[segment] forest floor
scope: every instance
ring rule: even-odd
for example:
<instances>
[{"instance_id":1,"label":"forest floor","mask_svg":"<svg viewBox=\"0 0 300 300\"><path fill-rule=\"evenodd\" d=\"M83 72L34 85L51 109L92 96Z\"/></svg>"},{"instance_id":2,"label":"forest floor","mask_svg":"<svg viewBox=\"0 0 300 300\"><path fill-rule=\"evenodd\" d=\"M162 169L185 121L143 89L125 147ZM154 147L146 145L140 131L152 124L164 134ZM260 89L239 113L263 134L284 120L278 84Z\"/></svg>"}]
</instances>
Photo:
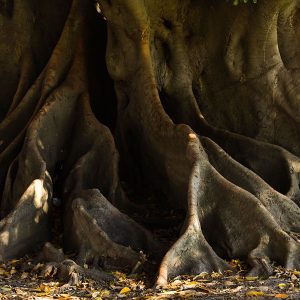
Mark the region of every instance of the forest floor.
<instances>
[{"instance_id":1,"label":"forest floor","mask_svg":"<svg viewBox=\"0 0 300 300\"><path fill-rule=\"evenodd\" d=\"M178 277L171 281L168 286L158 289L153 289L153 277L143 274L139 274L127 275L123 273L114 272L116 279L108 283L95 282L84 277L79 285L75 286L68 286L54 278L45 278L40 275L44 265L36 262L34 258L25 258L18 260L14 260L0 266L0 299L58 299L62 300L77 299L165 299L269 299L300 299L300 272L296 271L288 271L281 268L276 268L273 275L269 278L264 280L256 277L248 277L244 275L243 264L236 260L230 263L237 269L235 273L218 274L218 273L209 274L203 273L193 277L189 276L184 276Z\"/></svg>"},{"instance_id":2,"label":"forest floor","mask_svg":"<svg viewBox=\"0 0 300 300\"><path fill-rule=\"evenodd\" d=\"M84 299L104 300L109 299L134 299L138 300L147 299L154 300L171 299L202 299L207 300L234 299L300 299L300 271L294 271L276 267L272 276L268 278L247 277L247 265L237 260L231 260L232 271L228 271L224 274L215 273L211 274L203 273L196 276L189 276L185 275L175 278L166 286L162 288L154 288L155 275L158 265L151 261L142 266L147 272L140 274L127 274L119 272L111 272L115 279L106 283L94 281L88 278L81 278L80 283L75 286L70 286L63 282L59 282L55 276L45 278L42 274L46 264L39 262L39 254L17 260L10 261L5 264L0 264L0 299L23 299L36 300L57 299L61 300ZM168 209L162 210L161 202L155 205L152 198L145 210L145 215L140 213L132 216L136 221L141 222L156 236L170 246L174 241L174 237L178 236L184 220L184 212ZM56 246L62 245L62 237L61 210L59 206L54 212L52 228L54 237L52 241Z\"/></svg>"}]
</instances>

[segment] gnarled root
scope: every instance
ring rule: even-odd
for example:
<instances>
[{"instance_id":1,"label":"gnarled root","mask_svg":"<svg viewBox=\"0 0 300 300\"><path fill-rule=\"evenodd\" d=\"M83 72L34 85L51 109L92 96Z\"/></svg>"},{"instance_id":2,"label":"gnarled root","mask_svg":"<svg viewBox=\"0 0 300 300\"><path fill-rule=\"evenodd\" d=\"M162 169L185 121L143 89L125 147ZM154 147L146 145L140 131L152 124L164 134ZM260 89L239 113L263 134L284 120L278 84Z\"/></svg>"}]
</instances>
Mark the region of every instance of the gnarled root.
<instances>
[{"instance_id":1,"label":"gnarled root","mask_svg":"<svg viewBox=\"0 0 300 300\"><path fill-rule=\"evenodd\" d=\"M174 10L160 9L169 17L154 15L159 21L150 19L151 5L158 5L157 1L146 1L147 5L138 0L124 1L100 1L108 23L107 67L113 80L119 102L116 139L123 167L121 175L133 185L132 190L141 190L145 187L165 201L173 208L186 210L185 221L178 239L168 251L144 228L124 213L129 213L143 203L131 203L123 190L119 177L119 156L112 131L97 120L91 108L93 93L88 81L93 74L87 58L92 36L86 26L94 16L89 1L74 0L62 36L46 66L35 83L20 102L28 83L21 79L8 116L0 125L0 133L4 149L0 157L0 163L9 157L10 166L7 175L1 206L0 239L0 260L6 260L31 250L34 246L50 240L53 194L61 198L64 238L64 249L78 252L77 261L66 260L62 251L58 251L49 244L45 245L46 259L53 263L46 268L48 273L58 272L61 278L75 284L80 274L102 280L110 279L101 271L93 273L81 267L86 263L111 269L115 268L135 271L144 261L144 253L162 260L158 275L157 284L164 284L171 278L182 273L221 272L229 268L226 260L238 257L247 260L254 275L267 275L271 273L273 261L290 268L300 269L300 243L295 237L300 232L299 185L300 159L282 147L217 128L208 124L201 113L193 93L193 86L200 72L186 62L193 60L185 44L186 17L178 21L189 9L190 2L177 1ZM207 1L200 1L200 8L205 9ZM21 142L26 130L26 136L22 147ZM167 56L168 49L174 50ZM20 123L14 125L20 116Z\"/></svg>"},{"instance_id":2,"label":"gnarled root","mask_svg":"<svg viewBox=\"0 0 300 300\"><path fill-rule=\"evenodd\" d=\"M135 24L143 34L130 37L124 34L134 50L136 63L134 70L117 68L110 56L118 57L118 50L109 43L108 54L108 67L111 75L116 82L117 94L122 104L119 113L119 134L122 147L121 157L138 156L140 170L147 170L143 180L153 182L154 189L161 190L168 196L168 201L175 207L186 206L187 216L179 238L167 253L159 269L158 284L164 284L170 278L183 273L197 273L201 271L222 271L229 267L224 260L239 257L247 260L252 268L250 273L260 275L268 275L272 270L270 261L275 261L287 267L299 269L300 245L291 232L299 232L300 211L297 205L298 185L299 159L282 148L217 129L208 125L201 114L194 97L192 88L193 78L184 65L188 59L188 49L184 47L182 23L178 22L165 28L160 24L154 26L153 31L147 31L147 11L133 1L128 4L126 13L135 20ZM152 37L156 36L165 48L173 49L167 62L160 61L158 66L153 61L153 50L151 46ZM115 5L103 5L104 13L107 17L109 29L113 32L112 38L125 42L121 37L122 19L110 21L110 16L114 14ZM165 70L164 77L156 71L160 68ZM172 122L185 123L191 126L175 124ZM273 174L276 168L278 172Z\"/></svg>"}]
</instances>

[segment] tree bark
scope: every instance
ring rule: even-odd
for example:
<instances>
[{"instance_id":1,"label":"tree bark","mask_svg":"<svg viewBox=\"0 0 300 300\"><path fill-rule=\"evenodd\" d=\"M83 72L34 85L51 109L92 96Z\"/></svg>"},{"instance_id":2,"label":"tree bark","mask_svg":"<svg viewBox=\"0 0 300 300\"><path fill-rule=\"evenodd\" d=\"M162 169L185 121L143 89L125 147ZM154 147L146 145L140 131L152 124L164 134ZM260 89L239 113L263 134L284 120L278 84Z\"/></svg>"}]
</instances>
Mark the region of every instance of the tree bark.
<instances>
[{"instance_id":1,"label":"tree bark","mask_svg":"<svg viewBox=\"0 0 300 300\"><path fill-rule=\"evenodd\" d=\"M0 233L0 259L5 260L21 255L50 240L55 198L62 198L64 249L78 252L78 263L102 260L103 265L133 269L141 259L140 250L161 261L156 282L162 285L177 274L223 271L229 268L226 260L234 258L247 259L253 275L267 275L272 272L271 261L289 268L300 269L300 208L299 172L300 168L299 128L300 60L300 2L293 0L260 0L258 4L233 6L226 1L132 0L102 0L97 3L98 15L92 2L87 0L51 1L11 1L1 1L0 20L4 25L0 31L0 64L3 76L0 80L0 115L1 163L0 184L2 191ZM184 209L186 213L178 239L167 250L164 243L138 222L154 202L168 216L171 210Z\"/></svg>"}]
</instances>

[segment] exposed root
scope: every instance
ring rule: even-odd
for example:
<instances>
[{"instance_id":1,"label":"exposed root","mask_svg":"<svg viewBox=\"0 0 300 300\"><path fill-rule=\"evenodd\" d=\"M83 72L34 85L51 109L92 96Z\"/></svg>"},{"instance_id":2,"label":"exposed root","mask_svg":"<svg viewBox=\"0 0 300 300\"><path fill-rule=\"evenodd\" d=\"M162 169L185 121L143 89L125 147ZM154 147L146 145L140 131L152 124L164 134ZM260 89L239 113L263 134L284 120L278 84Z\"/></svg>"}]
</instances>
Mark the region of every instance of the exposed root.
<instances>
[{"instance_id":1,"label":"exposed root","mask_svg":"<svg viewBox=\"0 0 300 300\"><path fill-rule=\"evenodd\" d=\"M296 236L300 233L300 192L299 185L300 159L282 146L270 144L270 138L263 142L256 139L214 127L207 122L198 105L209 100L195 98L195 89L204 92L202 87L194 88L205 67L210 70L210 65L206 62L201 40L194 32L186 17L188 12L194 17L190 2L172 1L172 10L158 1L101 1L99 5L107 20L108 32L107 65L110 76L114 80L118 104L117 130L115 135L97 120L91 108L92 92L88 82L95 69L90 67L87 57L93 36L88 27L90 19L96 16L89 1L73 0L63 33L47 64L33 84L26 74L34 74L34 66L30 64L31 51L24 59L20 80L6 117L0 125L1 148L0 163L4 161L0 176L6 179L1 205L0 240L0 260L6 260L23 254L51 239L50 230L52 214L53 196L59 197L63 212L64 249L78 253L75 261L66 258L63 251L58 250L48 243L44 246L44 259L50 261L43 275L57 273L60 279L75 285L82 275L98 280L111 280L110 276L99 269L99 264L106 269L120 269L135 272L144 264L149 256L162 261L158 273L157 284L163 285L171 278L183 273L222 272L230 268L226 260L234 258L243 258L251 265L250 275L267 276L272 273L272 263L276 262L288 268L300 269L300 244ZM144 202L132 203L122 188L119 177L119 157L117 146L120 152L122 176L137 191L147 189L155 195L160 194L169 207L186 210L186 217L179 237L168 251L144 228L127 215L137 211ZM227 52L225 59L226 69L235 81L240 72L246 72L240 65L234 67L232 54ZM229 39L228 51L238 51L232 39L251 41L245 29ZM261 18L261 7L265 7L269 14L276 17L279 4L266 4L257 8ZM204 0L195 5L199 14L211 4ZM265 77L272 81L271 73L278 69L267 64ZM97 270L83 269L85 263L96 266ZM286 51L286 45L281 44L282 54ZM162 8L155 13L152 5ZM287 149L294 149L289 140ZM206 56L214 62L215 57Z\"/></svg>"},{"instance_id":2,"label":"exposed root","mask_svg":"<svg viewBox=\"0 0 300 300\"><path fill-rule=\"evenodd\" d=\"M255 173L236 161L225 152L224 150L211 140L207 138L200 138L208 156L210 162L220 174L229 181L249 192L259 199L283 229L287 231L299 231L299 215L300 211L298 206L286 196L278 192L266 183L262 178L257 176ZM288 212L283 215L282 211Z\"/></svg>"},{"instance_id":3,"label":"exposed root","mask_svg":"<svg viewBox=\"0 0 300 300\"><path fill-rule=\"evenodd\" d=\"M71 259L65 259L62 249L56 249L51 243L46 243L43 248L43 255L42 259L51 262L46 265L42 271L42 277L50 277L57 275L59 280L63 282L68 282L61 288L63 289L69 286L79 284L82 278L88 278L97 281L109 281L114 279L114 276L108 274L100 270L99 268L87 269L79 265Z\"/></svg>"},{"instance_id":4,"label":"exposed root","mask_svg":"<svg viewBox=\"0 0 300 300\"><path fill-rule=\"evenodd\" d=\"M121 213L115 208L96 190L82 192L82 198L74 199L72 207L74 212L74 231L76 235L77 242L81 250L80 255L80 259L84 262L96 259L102 259L104 264L123 269L132 270L140 259L139 251L143 251L157 256L161 254L161 250L158 245L153 239L148 232L126 216Z\"/></svg>"},{"instance_id":5,"label":"exposed root","mask_svg":"<svg viewBox=\"0 0 300 300\"><path fill-rule=\"evenodd\" d=\"M19 255L23 255L35 246L48 240L50 232L49 219L51 212L53 188L52 177L57 162L63 160L68 141L68 134L71 130L73 122L72 118L77 99L83 86L82 81L77 71L83 72L82 59L75 62L63 84L51 93L53 88L52 79L57 77L45 72L46 76L42 82L44 86L40 100L44 105L37 115L31 112L30 117L32 121L27 131L23 149L11 165L9 170L1 204L1 213L4 218L1 222L1 259L6 260ZM20 130L14 126L10 126L12 131L18 131L19 137L26 128L26 123L21 123L24 127ZM24 101L11 113L14 114L22 112L22 106L28 102ZM67 35L72 26L72 18L67 24L63 36ZM53 52L53 58L64 48L59 42L57 50ZM83 56L82 48L78 47L77 54ZM7 117L7 122L15 122L14 118ZM22 118L30 111L26 109L22 113ZM34 110L38 110L41 105L34 104ZM29 103L37 96L33 96L28 98ZM7 155L8 147L2 154ZM4 121L1 126L6 126ZM76 13L76 5L73 5ZM58 81L54 79L56 86ZM10 138L15 135L11 133ZM50 68L54 66L50 63Z\"/></svg>"},{"instance_id":6,"label":"exposed root","mask_svg":"<svg viewBox=\"0 0 300 300\"><path fill-rule=\"evenodd\" d=\"M210 137L223 148L226 152L243 165L257 174L269 184L274 189L290 198L298 204L299 194L299 172L300 162L299 158L278 146L248 138L247 137L220 130L210 128L207 135ZM273 170L279 170L276 172Z\"/></svg>"},{"instance_id":7,"label":"exposed root","mask_svg":"<svg viewBox=\"0 0 300 300\"><path fill-rule=\"evenodd\" d=\"M164 79L155 74L150 52L151 46L151 33L144 29L145 12L136 5L132 3L129 9L144 35L136 35L132 45L137 53L138 76L133 80L128 73L116 73L112 61L108 56L108 65L111 75L117 82L127 80L127 86L117 85L117 93L123 99L129 99L129 103L120 112L119 118L122 143L138 143L132 154L141 153L138 161L143 163L139 168L148 170L146 176L168 195L174 206L187 203L187 217L180 237L164 258L159 271L158 283L162 284L172 277L186 272L195 273L205 270L210 271L223 271L227 266L223 258L233 258L238 257L247 259L252 268L251 273L262 275L270 274L271 270L269 260L275 261L291 268L298 268L300 244L289 235L290 231L299 232L299 208L291 199L297 202L299 188L298 185L299 159L282 148L211 127L204 120L197 106L192 91L192 78L185 68L179 67L180 71L176 67L187 61L185 48L180 44L181 34L180 25L174 24L173 36L161 35L169 48L174 50L169 61L170 73L166 80L163 95L164 107L169 113L169 117L164 111L159 95L157 83ZM174 125L170 118L176 122L180 121L191 125L200 136L206 135L212 139L204 138L199 139L192 129L184 125ZM119 21L109 22L114 8L107 8L108 23L112 32ZM126 158L131 149L127 144L124 154ZM153 174L161 179L153 180ZM109 48L108 53L118 50ZM275 175L273 169L280 170ZM115 31L119 39L120 32ZM174 42L175 35L178 43Z\"/></svg>"}]
</instances>

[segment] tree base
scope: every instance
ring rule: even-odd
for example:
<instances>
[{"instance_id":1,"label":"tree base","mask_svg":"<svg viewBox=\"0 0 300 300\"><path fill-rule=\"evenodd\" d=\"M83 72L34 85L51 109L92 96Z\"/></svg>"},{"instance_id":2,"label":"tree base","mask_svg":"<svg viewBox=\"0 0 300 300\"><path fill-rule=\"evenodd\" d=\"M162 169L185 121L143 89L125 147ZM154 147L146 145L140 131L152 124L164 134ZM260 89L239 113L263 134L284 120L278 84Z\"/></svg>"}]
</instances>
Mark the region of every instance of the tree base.
<instances>
[{"instance_id":1,"label":"tree base","mask_svg":"<svg viewBox=\"0 0 300 300\"><path fill-rule=\"evenodd\" d=\"M229 123L237 127L239 134L210 125L199 110L204 105L195 99L200 88L205 103L205 92L198 78L199 72L190 62L197 57L197 68L203 58L198 37L185 17L190 10L191 18L196 19L188 3L172 2L173 10L163 9L167 16L159 17L153 12L155 5L168 7L155 1L144 5L137 0L112 3L103 0L100 4L108 25L107 69L115 84L115 90L118 101L118 113L115 136L98 119L103 113L95 101L108 79L104 73L98 74L89 59L97 30L89 30L104 24L97 20L89 1L74 0L61 36L46 66L29 90L20 81L18 94L26 94L19 103L14 105L0 126L0 132L5 138L0 160L4 167L10 161L5 181L1 209L3 219L0 224L0 260L7 260L21 255L50 240L51 222L53 215L53 198L61 198L63 207L64 248L78 253L78 263L54 258L61 276L84 271L80 266L86 263L101 264L108 268L119 268L131 271L141 264L145 253L161 262L156 283L162 285L179 274L197 274L203 272L223 272L230 268L226 260L236 258L245 259L251 267L250 275L266 276L272 273L272 261L291 269L300 269L300 244L297 237L300 232L299 185L300 158L297 146L292 145L293 139L288 139L286 148L280 134L274 145L268 137L263 141L242 134L248 128L238 127L235 114ZM136 192L146 189L163 196L172 208L186 210L186 216L179 237L169 250L147 230L129 217L140 205L131 201L122 188L119 172ZM262 0L256 11L260 19L272 10L282 14L282 7ZM279 74L286 85L297 87L296 73L280 70ZM203 17L202 11L208 10L208 1L200 1L195 10ZM266 83L271 82L273 69L266 68ZM102 87L93 84L93 78L102 77ZM229 56L225 59L232 77L238 69L230 69ZM250 10L243 7L239 11L250 18ZM187 32L190 32L191 50L186 46ZM24 76L33 72L25 63ZM278 105L273 109L279 112L287 107ZM235 36L254 37L237 31ZM216 7L222 12L228 3ZM285 124L287 120L280 116L280 123ZM267 38L268 34L262 32L260 36ZM207 71L213 72L206 63ZM292 149L294 154L285 149Z\"/></svg>"}]
</instances>

